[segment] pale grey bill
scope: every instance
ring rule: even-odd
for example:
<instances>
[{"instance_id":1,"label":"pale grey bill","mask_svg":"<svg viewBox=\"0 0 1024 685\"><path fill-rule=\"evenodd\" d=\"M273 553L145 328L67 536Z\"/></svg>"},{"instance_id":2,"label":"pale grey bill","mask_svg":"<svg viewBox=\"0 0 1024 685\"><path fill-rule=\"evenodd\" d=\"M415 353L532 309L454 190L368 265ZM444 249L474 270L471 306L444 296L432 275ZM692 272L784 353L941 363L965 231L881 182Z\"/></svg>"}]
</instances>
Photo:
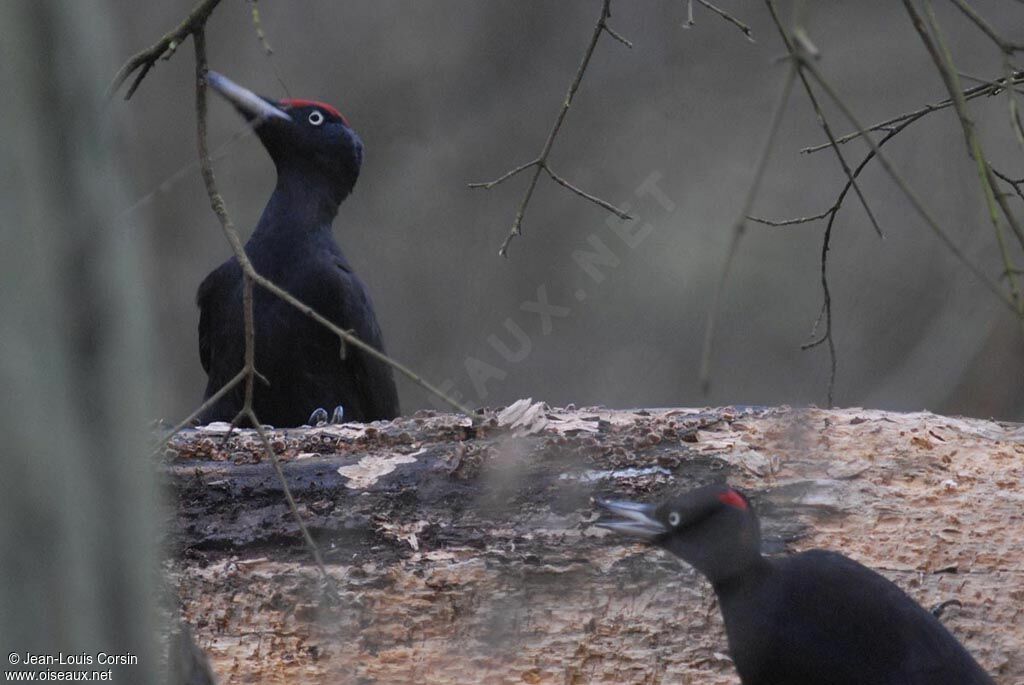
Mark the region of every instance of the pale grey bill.
<instances>
[{"instance_id":1,"label":"pale grey bill","mask_svg":"<svg viewBox=\"0 0 1024 685\"><path fill-rule=\"evenodd\" d=\"M236 106L246 112L255 119L260 121L275 118L292 121L291 115L276 107L251 91L240 86L218 72L208 71L206 77L207 82L211 87Z\"/></svg>"},{"instance_id":2,"label":"pale grey bill","mask_svg":"<svg viewBox=\"0 0 1024 685\"><path fill-rule=\"evenodd\" d=\"M596 504L610 514L618 518L603 518L597 521L596 525L626 536L648 540L667 532L668 528L654 517L656 506L651 504L623 501L596 500Z\"/></svg>"}]
</instances>

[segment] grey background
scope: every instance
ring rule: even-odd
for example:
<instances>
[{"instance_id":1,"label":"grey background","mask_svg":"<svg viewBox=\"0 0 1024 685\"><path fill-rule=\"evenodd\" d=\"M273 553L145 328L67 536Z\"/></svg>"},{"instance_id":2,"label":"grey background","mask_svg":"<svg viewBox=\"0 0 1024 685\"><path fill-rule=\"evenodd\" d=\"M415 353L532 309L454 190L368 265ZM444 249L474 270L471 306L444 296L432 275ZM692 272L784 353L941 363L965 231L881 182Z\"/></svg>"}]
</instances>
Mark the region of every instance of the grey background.
<instances>
[{"instance_id":1,"label":"grey background","mask_svg":"<svg viewBox=\"0 0 1024 685\"><path fill-rule=\"evenodd\" d=\"M697 376L705 317L735 217L748 187L786 67L774 62L783 51L762 3L721 1L754 29L755 45L719 18L697 6L695 28L681 29L687 10L683 1L614 3L613 26L636 43L632 51L603 37L550 161L559 173L591 192L621 204L654 172L676 209L669 213L649 196L632 202L639 221L652 225L644 242L630 250L606 227L606 213L543 178L508 261L496 256L527 182L525 174L491 191L468 190L465 183L491 179L538 154L589 37L600 2L262 2L263 24L276 55L269 62L255 38L248 3L227 0L208 24L211 66L264 95L289 95L324 100L344 111L367 145L361 180L334 224L341 245L372 292L390 353L438 384L449 379L468 404L497 406L527 395L553 403L602 404L615 407L749 403L824 403L828 369L826 350L800 351L822 303L818 277L822 223L781 229L752 226L741 246L722 305L711 394L702 396ZM1019 418L1024 404L1022 337L1014 318L944 249L876 165L863 175L863 186L887 236L879 241L857 202L848 202L836 225L830 261L838 357L837 404ZM153 415L177 420L198 404L205 379L197 359L195 292L201 278L229 255L196 169L191 44L152 71L132 101L112 106L121 131L118 153L131 172L136 203L122 214L123 232L152 231L151 297L159 326L158 362L172 373ZM808 29L824 55L820 66L863 119L873 122L943 97L943 85L897 2L809 2ZM948 110L914 125L887 148L897 165L964 249L995 278L1000 270L997 248L955 117ZM815 213L831 204L844 178L831 152L800 156L798 148L823 140L803 93L796 89L754 213L779 219ZM273 167L254 137L228 142L243 124L228 105L211 100L211 143L222 148L216 172L236 223L248 234L273 186ZM122 3L118 34L124 58L150 44L182 18L193 2ZM936 6L962 71L992 78L1002 73L999 52L945 2ZM1005 97L973 103L990 155L1001 169L1020 175L1024 160L1009 130ZM570 256L598 235L622 260L595 284ZM1005 0L978 0L974 5L1013 39L1024 39L1024 6ZM516 347L504 324L510 318L530 337L530 353L516 363L505 362L487 341L491 334ZM552 303L571 308L545 336L538 316L520 308L542 285ZM490 364L505 376L487 381L483 397L467 375L467 359ZM399 387L405 413L431 404L424 393L403 380ZM865 147L854 143L846 149L858 160ZM833 114L836 129L849 127Z\"/></svg>"}]
</instances>

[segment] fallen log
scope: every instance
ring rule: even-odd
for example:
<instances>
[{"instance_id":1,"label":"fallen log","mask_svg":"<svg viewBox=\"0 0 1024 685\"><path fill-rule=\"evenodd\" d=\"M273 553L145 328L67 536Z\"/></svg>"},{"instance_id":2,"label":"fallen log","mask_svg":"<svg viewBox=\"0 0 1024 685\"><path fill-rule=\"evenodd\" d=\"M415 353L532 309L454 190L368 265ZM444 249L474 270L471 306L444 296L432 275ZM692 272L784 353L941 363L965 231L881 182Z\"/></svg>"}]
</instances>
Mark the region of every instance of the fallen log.
<instances>
[{"instance_id":1,"label":"fallen log","mask_svg":"<svg viewBox=\"0 0 1024 685\"><path fill-rule=\"evenodd\" d=\"M223 683L515 682L736 683L714 595L705 580L664 553L619 541L594 525L593 497L655 498L723 479L749 493L762 518L766 552L781 553L816 547L839 550L890 577L926 607L942 609L942 619L1002 685L1024 684L1024 426L922 413L774 408L611 410L553 409L523 400L473 426L465 417L425 412L388 422L271 431L271 439L305 524L319 544L330 582L322 582L254 431L237 431L225 440L225 425L186 431L171 441L165 463L175 508L169 530L175 556L172 573L189 623Z\"/></svg>"}]
</instances>

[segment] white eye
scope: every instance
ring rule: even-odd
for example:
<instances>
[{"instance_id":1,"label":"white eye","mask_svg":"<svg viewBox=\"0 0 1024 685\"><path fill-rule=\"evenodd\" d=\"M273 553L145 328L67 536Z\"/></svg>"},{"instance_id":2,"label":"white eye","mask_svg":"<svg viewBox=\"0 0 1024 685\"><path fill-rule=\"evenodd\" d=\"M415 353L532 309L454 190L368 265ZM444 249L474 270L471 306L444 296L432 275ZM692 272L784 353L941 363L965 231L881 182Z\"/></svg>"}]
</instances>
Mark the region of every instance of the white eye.
<instances>
[{"instance_id":1,"label":"white eye","mask_svg":"<svg viewBox=\"0 0 1024 685\"><path fill-rule=\"evenodd\" d=\"M680 514L677 512L671 512L669 515L668 520L671 526L675 527L678 526L681 520Z\"/></svg>"},{"instance_id":2,"label":"white eye","mask_svg":"<svg viewBox=\"0 0 1024 685\"><path fill-rule=\"evenodd\" d=\"M311 112L308 118L309 123L315 126L318 126L322 124L324 120L324 115L319 111L315 110Z\"/></svg>"}]
</instances>

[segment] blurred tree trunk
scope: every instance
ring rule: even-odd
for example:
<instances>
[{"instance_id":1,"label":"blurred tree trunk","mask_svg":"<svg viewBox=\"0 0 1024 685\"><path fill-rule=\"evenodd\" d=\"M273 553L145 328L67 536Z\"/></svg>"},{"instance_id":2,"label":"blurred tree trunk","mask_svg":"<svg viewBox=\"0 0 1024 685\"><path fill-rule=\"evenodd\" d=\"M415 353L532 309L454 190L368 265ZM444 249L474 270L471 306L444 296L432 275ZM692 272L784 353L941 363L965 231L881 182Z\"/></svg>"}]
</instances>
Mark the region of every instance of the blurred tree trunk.
<instances>
[{"instance_id":1,"label":"blurred tree trunk","mask_svg":"<svg viewBox=\"0 0 1024 685\"><path fill-rule=\"evenodd\" d=\"M106 3L71 0L14 0L0 3L0 63L3 184L0 226L0 434L3 444L0 531L0 646L5 670L16 670L7 654L90 654L94 664L58 668L106 671L97 653L136 655L137 665L114 666L113 682L155 683L160 666L156 645L157 495L145 439L148 388L159 385L149 361L150 338L140 229L117 224L122 202L109 127L112 108L104 110L103 91L116 65L112 62L115 40Z\"/></svg>"}]
</instances>

